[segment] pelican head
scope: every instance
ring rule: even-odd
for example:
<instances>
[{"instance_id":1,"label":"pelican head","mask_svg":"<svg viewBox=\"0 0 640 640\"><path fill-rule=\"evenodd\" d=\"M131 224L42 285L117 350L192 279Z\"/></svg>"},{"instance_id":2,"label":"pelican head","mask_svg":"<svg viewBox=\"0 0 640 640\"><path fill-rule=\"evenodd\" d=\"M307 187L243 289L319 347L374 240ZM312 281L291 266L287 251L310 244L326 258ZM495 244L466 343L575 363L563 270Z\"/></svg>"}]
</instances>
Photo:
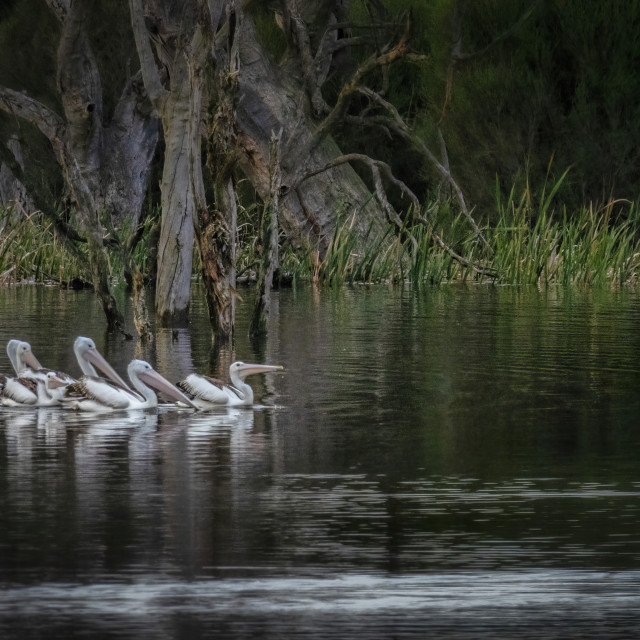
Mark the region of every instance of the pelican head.
<instances>
[{"instance_id":1,"label":"pelican head","mask_svg":"<svg viewBox=\"0 0 640 640\"><path fill-rule=\"evenodd\" d=\"M7 353L14 369L17 374L21 373L25 368L29 367L34 370L42 369L42 366L32 352L30 344L28 342L12 339L7 343Z\"/></svg>"},{"instance_id":2,"label":"pelican head","mask_svg":"<svg viewBox=\"0 0 640 640\"><path fill-rule=\"evenodd\" d=\"M229 370L231 379L236 378L243 381L247 376L262 373L274 372L283 370L284 366L275 365L251 364L238 361L232 364Z\"/></svg>"},{"instance_id":3,"label":"pelican head","mask_svg":"<svg viewBox=\"0 0 640 640\"><path fill-rule=\"evenodd\" d=\"M183 393L176 387L154 370L148 362L133 359L128 366L128 374L134 386L139 391L147 398L146 391L138 386L137 381L140 381L144 385L152 388L163 393L177 401L183 403L192 408L198 407Z\"/></svg>"},{"instance_id":4,"label":"pelican head","mask_svg":"<svg viewBox=\"0 0 640 640\"><path fill-rule=\"evenodd\" d=\"M61 374L56 371L47 371L45 378L45 385L48 390L52 390L57 389L64 388L69 385L69 380L65 374Z\"/></svg>"},{"instance_id":5,"label":"pelican head","mask_svg":"<svg viewBox=\"0 0 640 640\"><path fill-rule=\"evenodd\" d=\"M85 375L94 376L98 375L94 367L98 369L110 379L125 389L129 388L126 383L100 353L97 348L94 342L91 338L79 336L74 343L74 351L80 367Z\"/></svg>"}]
</instances>

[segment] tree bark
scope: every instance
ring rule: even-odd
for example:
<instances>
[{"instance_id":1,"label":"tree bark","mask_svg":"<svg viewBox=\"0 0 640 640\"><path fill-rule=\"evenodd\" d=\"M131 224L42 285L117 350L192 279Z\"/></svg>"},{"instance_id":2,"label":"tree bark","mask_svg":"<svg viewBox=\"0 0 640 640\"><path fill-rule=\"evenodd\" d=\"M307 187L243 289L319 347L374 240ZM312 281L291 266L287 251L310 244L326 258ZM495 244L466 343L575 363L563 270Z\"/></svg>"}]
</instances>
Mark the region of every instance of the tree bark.
<instances>
[{"instance_id":1,"label":"tree bark","mask_svg":"<svg viewBox=\"0 0 640 640\"><path fill-rule=\"evenodd\" d=\"M32 212L35 208L31 197L22 181L15 173L24 173L24 163L20 143L18 137L14 136L4 145L0 141L0 205L10 206L15 205L24 210Z\"/></svg>"},{"instance_id":2,"label":"tree bark","mask_svg":"<svg viewBox=\"0 0 640 640\"><path fill-rule=\"evenodd\" d=\"M205 288L210 320L214 337L226 342L232 336L235 322L235 247L235 238L237 215L235 195L231 178L223 185L218 180L215 190L216 207L198 210L198 222L199 232L197 236L202 265L202 275Z\"/></svg>"},{"instance_id":3,"label":"tree bark","mask_svg":"<svg viewBox=\"0 0 640 640\"><path fill-rule=\"evenodd\" d=\"M87 243L92 283L103 308L110 329L121 327L122 317L111 291L107 255L103 240L104 233L100 216L105 214L109 226L130 217L137 223L146 190L148 175L148 158L152 157L157 141L157 126L134 79L128 83L118 105L110 128L103 122L103 105L100 75L85 30L87 3L64 0L47 0L47 4L61 22L62 30L57 55L57 85L64 113L63 118L28 95L5 88L0 88L0 108L35 124L50 142L71 196L81 231Z\"/></svg>"},{"instance_id":4,"label":"tree bark","mask_svg":"<svg viewBox=\"0 0 640 640\"><path fill-rule=\"evenodd\" d=\"M271 303L271 291L274 273L278 262L278 231L279 209L279 197L281 186L281 175L280 166L281 162L280 145L282 131L273 134L270 144L270 195L261 212L259 227L259 237L261 252L257 281L257 296L249 332L251 336L257 336L266 335L268 331L267 326Z\"/></svg>"},{"instance_id":5,"label":"tree bark","mask_svg":"<svg viewBox=\"0 0 640 640\"><path fill-rule=\"evenodd\" d=\"M154 106L161 118L165 141L165 156L161 186L162 218L157 262L156 309L158 321L165 325L185 323L188 317L194 234L194 221L198 204L205 201L202 173L201 148L203 111L206 91L204 72L210 52L205 30L211 26L206 24L208 16L201 1L192 0L182 3L175 0L147 0L145 15L141 0L130 0L131 17L145 85ZM152 32L158 59L163 68L163 79L151 49L145 16Z\"/></svg>"},{"instance_id":6,"label":"tree bark","mask_svg":"<svg viewBox=\"0 0 640 640\"><path fill-rule=\"evenodd\" d=\"M283 129L282 146L282 191L300 182L303 176L329 164L342 153L329 133L318 140L315 135L318 125L312 110L311 99L302 73L303 65L298 61L286 60L280 65L274 63L260 44L255 25L250 15L246 14L240 47L241 72L239 76L239 95L237 117L239 160L240 168L264 200L268 200L270 187L269 166L269 141L273 132ZM295 189L287 191L281 200L281 226L289 238L298 243L308 240L318 245L322 254L327 248L340 212L355 214L354 231L364 238L371 225L381 231L384 224L384 214L368 188L349 164L343 164L304 182ZM316 19L327 15L327 5L337 4L324 2L324 11L319 10L309 18ZM322 32L326 25L320 23L312 26Z\"/></svg>"},{"instance_id":7,"label":"tree bark","mask_svg":"<svg viewBox=\"0 0 640 640\"><path fill-rule=\"evenodd\" d=\"M237 156L236 147L235 119L237 96L237 79L240 72L237 48L238 34L242 29L243 18L234 1L219 0L209 2L212 34L218 31L219 24L224 24L225 36L212 52L209 80L210 113L207 130L207 164L213 185L214 205L209 207L203 202L197 209L198 245L201 259L203 280L213 335L223 342L227 341L232 337L235 324L236 248L237 206L234 188L233 173ZM215 41L214 37L209 43L213 46Z\"/></svg>"}]
</instances>

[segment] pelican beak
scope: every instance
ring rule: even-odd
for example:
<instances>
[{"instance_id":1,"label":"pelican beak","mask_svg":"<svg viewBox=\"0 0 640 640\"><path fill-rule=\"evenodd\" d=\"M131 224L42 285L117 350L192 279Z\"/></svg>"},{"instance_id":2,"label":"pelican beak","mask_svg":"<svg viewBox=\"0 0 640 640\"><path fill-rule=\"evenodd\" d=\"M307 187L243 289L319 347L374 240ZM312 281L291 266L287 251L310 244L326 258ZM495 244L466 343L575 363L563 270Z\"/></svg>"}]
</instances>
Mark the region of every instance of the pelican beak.
<instances>
[{"instance_id":1,"label":"pelican beak","mask_svg":"<svg viewBox=\"0 0 640 640\"><path fill-rule=\"evenodd\" d=\"M64 380L57 375L53 374L49 374L47 377L47 385L50 389L54 389L68 386L69 382L68 380Z\"/></svg>"},{"instance_id":2,"label":"pelican beak","mask_svg":"<svg viewBox=\"0 0 640 640\"><path fill-rule=\"evenodd\" d=\"M83 357L97 368L110 379L115 382L123 388L129 390L129 386L127 384L113 368L98 351L94 349L84 352Z\"/></svg>"},{"instance_id":3,"label":"pelican beak","mask_svg":"<svg viewBox=\"0 0 640 640\"><path fill-rule=\"evenodd\" d=\"M250 375L280 371L284 370L284 367L279 365L246 364L244 364L239 368L239 372L242 377Z\"/></svg>"},{"instance_id":4,"label":"pelican beak","mask_svg":"<svg viewBox=\"0 0 640 640\"><path fill-rule=\"evenodd\" d=\"M34 370L42 369L42 366L35 356L31 351L28 351L23 355L22 359L24 363Z\"/></svg>"},{"instance_id":5,"label":"pelican beak","mask_svg":"<svg viewBox=\"0 0 640 640\"><path fill-rule=\"evenodd\" d=\"M196 409L198 408L189 398L176 387L154 370L152 370L137 374L141 381L175 400L185 404L189 407Z\"/></svg>"}]
</instances>

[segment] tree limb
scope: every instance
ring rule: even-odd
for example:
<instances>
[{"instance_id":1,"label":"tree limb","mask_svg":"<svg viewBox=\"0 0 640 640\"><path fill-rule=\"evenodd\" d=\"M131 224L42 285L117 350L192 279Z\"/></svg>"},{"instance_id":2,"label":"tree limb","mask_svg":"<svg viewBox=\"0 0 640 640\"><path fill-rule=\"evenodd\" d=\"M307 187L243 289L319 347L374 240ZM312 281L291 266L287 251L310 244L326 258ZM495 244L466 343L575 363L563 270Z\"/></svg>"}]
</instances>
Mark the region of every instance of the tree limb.
<instances>
[{"instance_id":1,"label":"tree limb","mask_svg":"<svg viewBox=\"0 0 640 640\"><path fill-rule=\"evenodd\" d=\"M349 81L342 87L335 104L318 128L315 135L316 140L315 144L334 126L345 118L352 96L359 91L365 77L375 69L389 65L401 58L410 56L409 50L410 20L407 20L404 32L399 41L392 47L387 46L379 53L373 54L358 67ZM412 61L415 56L411 56Z\"/></svg>"},{"instance_id":2,"label":"tree limb","mask_svg":"<svg viewBox=\"0 0 640 640\"><path fill-rule=\"evenodd\" d=\"M18 92L8 88L0 87L0 108L8 113L13 114L34 124L53 144L63 138L65 133L65 125L63 119L41 103L22 92Z\"/></svg>"},{"instance_id":3,"label":"tree limb","mask_svg":"<svg viewBox=\"0 0 640 640\"><path fill-rule=\"evenodd\" d=\"M144 14L142 4L142 0L129 0L130 11L131 15L131 21L145 86L150 99L158 111L161 111L161 105L164 101L168 93L163 86L160 77L151 46L149 34L145 25Z\"/></svg>"},{"instance_id":4,"label":"tree limb","mask_svg":"<svg viewBox=\"0 0 640 640\"><path fill-rule=\"evenodd\" d=\"M406 184L394 176L390 166L382 161L372 159L368 155L352 153L339 156L323 167L307 174L290 188L295 189L302 182L312 177L339 165L356 161L365 163L371 170L377 197L389 221L394 224L400 231L408 236L411 241L415 251L417 247L417 242L397 213L389 203L381 179L381 171L404 194L410 199L413 206L412 212L414 220L423 224L428 228L438 246L459 263L471 269L481 275L486 275L490 277L496 277L497 273L494 269L481 265L461 256L450 247L435 230L429 220L421 214L421 208L418 198Z\"/></svg>"},{"instance_id":5,"label":"tree limb","mask_svg":"<svg viewBox=\"0 0 640 640\"><path fill-rule=\"evenodd\" d=\"M446 166L440 162L422 139L411 131L400 115L395 106L368 88L359 87L358 91L376 102L390 114L388 126L400 136L417 148L431 163L453 190L461 210L469 222L475 233L487 250L491 252L490 246L468 209L461 189Z\"/></svg>"}]
</instances>

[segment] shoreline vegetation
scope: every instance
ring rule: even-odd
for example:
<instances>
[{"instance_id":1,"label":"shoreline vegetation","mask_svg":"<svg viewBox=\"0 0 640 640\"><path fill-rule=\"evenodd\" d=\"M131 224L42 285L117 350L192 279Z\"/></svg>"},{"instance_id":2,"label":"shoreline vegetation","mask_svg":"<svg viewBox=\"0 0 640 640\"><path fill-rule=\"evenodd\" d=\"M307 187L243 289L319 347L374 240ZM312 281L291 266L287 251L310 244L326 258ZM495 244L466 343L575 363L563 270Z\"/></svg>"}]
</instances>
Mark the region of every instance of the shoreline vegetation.
<instances>
[{"instance_id":1,"label":"shoreline vegetation","mask_svg":"<svg viewBox=\"0 0 640 640\"><path fill-rule=\"evenodd\" d=\"M271 288L301 282L336 288L353 283L393 283L423 286L475 282L503 285L635 287L640 275L639 216L640 83L637 71L640 1L592 4L587 11L579 0L436 0L422 4L406 0L271 0L264 2L173 0L99 0L95 3L13 0L0 9L0 48L5 60L0 77L0 283L41 282L92 289L103 310L108 330L123 332L122 297L133 294L140 313L135 326L146 327L146 299L161 327L187 325L192 281L201 282L214 340L230 341L235 328L236 285L256 284L255 307L249 331L252 336L265 335Z\"/></svg>"},{"instance_id":2,"label":"shoreline vegetation","mask_svg":"<svg viewBox=\"0 0 640 640\"><path fill-rule=\"evenodd\" d=\"M312 282L321 286L338 287L347 284L409 283L413 285L437 285L460 282L480 282L507 285L635 286L640 280L640 211L637 203L614 200L601 205L590 205L571 212L553 202L564 176L547 193L544 188L536 203L528 185L518 194L514 186L505 198L496 186L496 222L480 229L489 246L480 243L462 215L453 215L449 201L435 201L423 209L426 213L422 221L412 224L410 211L405 214L403 230L390 226L378 239L362 241L353 230L354 216L345 215L335 229L327 250L322 259L317 248L308 245L295 247L282 236L277 284ZM0 210L0 286L25 282L56 284L64 288L91 288L86 245L61 240L53 222L40 212L29 214L10 207ZM256 250L257 235L247 223L239 234L237 262L238 285L255 283L259 254ZM153 227L149 225L140 234L134 263L142 266L142 276L148 277L146 266L153 268ZM130 283L126 260L114 250L108 265L110 280L115 283ZM449 244L445 249L434 239L434 233L448 238ZM198 257L194 251L194 274L199 274ZM119 247L119 239L113 238L113 244Z\"/></svg>"}]
</instances>

